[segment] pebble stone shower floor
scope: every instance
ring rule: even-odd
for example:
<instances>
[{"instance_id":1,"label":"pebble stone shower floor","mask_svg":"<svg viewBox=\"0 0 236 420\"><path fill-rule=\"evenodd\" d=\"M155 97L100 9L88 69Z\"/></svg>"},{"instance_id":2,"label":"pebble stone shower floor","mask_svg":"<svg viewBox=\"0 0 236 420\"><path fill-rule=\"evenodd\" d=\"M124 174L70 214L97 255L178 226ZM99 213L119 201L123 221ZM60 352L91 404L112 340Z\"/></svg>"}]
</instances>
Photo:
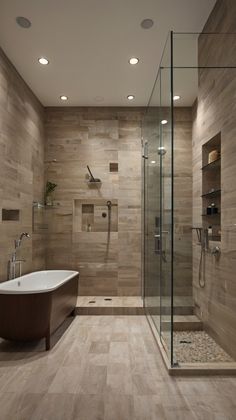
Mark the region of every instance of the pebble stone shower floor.
<instances>
[{"instance_id":1,"label":"pebble stone shower floor","mask_svg":"<svg viewBox=\"0 0 236 420\"><path fill-rule=\"evenodd\" d=\"M205 331L175 331L173 338L173 345L175 357L178 362L185 363L207 363L214 362L212 363L223 362L235 362Z\"/></svg>"},{"instance_id":2,"label":"pebble stone shower floor","mask_svg":"<svg viewBox=\"0 0 236 420\"><path fill-rule=\"evenodd\" d=\"M236 420L236 377L171 377L166 370L145 316L77 316L70 324L63 335L58 330L53 339L56 345L48 352L44 352L44 342L21 345L0 341L0 420L7 420L199 420Z\"/></svg>"}]
</instances>

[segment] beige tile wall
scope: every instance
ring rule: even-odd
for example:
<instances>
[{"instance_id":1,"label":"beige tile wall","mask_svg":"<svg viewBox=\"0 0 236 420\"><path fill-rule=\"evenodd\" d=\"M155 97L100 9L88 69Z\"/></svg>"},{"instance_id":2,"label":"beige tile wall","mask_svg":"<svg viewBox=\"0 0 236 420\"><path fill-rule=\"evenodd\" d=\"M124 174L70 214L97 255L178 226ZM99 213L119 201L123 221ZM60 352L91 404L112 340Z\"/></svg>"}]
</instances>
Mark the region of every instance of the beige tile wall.
<instances>
[{"instance_id":1,"label":"beige tile wall","mask_svg":"<svg viewBox=\"0 0 236 420\"><path fill-rule=\"evenodd\" d=\"M46 131L47 135L46 162L46 175L49 180L58 184L54 197L55 203L59 204L57 208L46 210L49 227L47 254L47 268L65 268L76 269L80 270L79 294L84 295L140 295L141 291L141 125L142 109L120 108L104 108L46 108ZM111 231L109 246L107 246L107 232L79 232L73 235L73 201L78 200L85 203L88 199L98 203L102 200L118 200L118 232ZM88 185L87 170L86 165L89 165L94 175L102 180L101 188L92 188ZM119 166L118 173L109 171L109 162L118 162ZM58 162L52 162L54 158Z\"/></svg>"},{"instance_id":2,"label":"beige tile wall","mask_svg":"<svg viewBox=\"0 0 236 420\"><path fill-rule=\"evenodd\" d=\"M235 120L236 110L236 69L222 70L206 69L199 72L199 88L198 101L194 110L193 137L193 221L194 225L201 224L201 211L202 177L201 173L202 159L201 155L202 145L219 132L221 132L221 152L222 156L221 163L221 182L222 194L221 209L222 239L220 244L221 250L221 258L218 262L211 254L206 256L206 285L204 289L200 288L198 282L198 271L200 255L200 248L196 243L196 237L194 237L193 250L193 285L194 299L198 307L198 315L202 317L206 328L210 329L220 343L232 356L236 357L236 284L235 280L236 264L236 191L235 185L236 171L236 124ZM221 65L236 64L236 37L220 35L200 37L199 46L199 63ZM216 6L212 13L204 30L206 32L236 32L236 2L229 0L217 1Z\"/></svg>"},{"instance_id":3,"label":"beige tile wall","mask_svg":"<svg viewBox=\"0 0 236 420\"><path fill-rule=\"evenodd\" d=\"M31 234L31 239L23 241L21 249L17 256L27 260L23 265L23 272L28 272L43 268L45 263L44 246L44 234L32 234L32 204L33 200L43 201L44 177L44 111L42 106L16 71L1 49L0 51L0 213L0 281L7 280L7 264L14 247L14 240L21 232L26 231ZM2 208L20 210L20 221L2 221Z\"/></svg>"}]
</instances>

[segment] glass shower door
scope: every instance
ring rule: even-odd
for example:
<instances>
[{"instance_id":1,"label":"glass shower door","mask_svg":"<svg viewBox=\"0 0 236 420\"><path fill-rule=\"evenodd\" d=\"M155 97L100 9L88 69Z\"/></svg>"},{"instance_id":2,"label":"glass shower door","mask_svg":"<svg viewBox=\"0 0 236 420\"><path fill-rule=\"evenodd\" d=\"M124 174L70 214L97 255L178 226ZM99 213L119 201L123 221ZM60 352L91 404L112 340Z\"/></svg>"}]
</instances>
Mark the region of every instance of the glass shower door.
<instances>
[{"instance_id":1,"label":"glass shower door","mask_svg":"<svg viewBox=\"0 0 236 420\"><path fill-rule=\"evenodd\" d=\"M156 108L149 108L143 121L142 133L143 141L143 153L144 163L143 167L144 173L144 280L144 300L147 313L152 319L160 335L161 295L161 280L160 276L161 272L161 234L160 229L161 225L160 212L160 194L161 178L160 173L161 167L158 152L160 145L160 131L158 114L159 110Z\"/></svg>"}]
</instances>

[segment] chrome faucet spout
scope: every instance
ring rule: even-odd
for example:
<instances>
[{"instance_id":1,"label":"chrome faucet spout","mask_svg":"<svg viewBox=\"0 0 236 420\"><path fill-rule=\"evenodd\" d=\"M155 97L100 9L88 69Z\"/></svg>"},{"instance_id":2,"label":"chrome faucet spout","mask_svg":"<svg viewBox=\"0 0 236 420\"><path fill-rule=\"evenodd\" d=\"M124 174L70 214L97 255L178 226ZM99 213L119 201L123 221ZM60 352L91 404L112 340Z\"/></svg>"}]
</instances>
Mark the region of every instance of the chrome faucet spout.
<instances>
[{"instance_id":1,"label":"chrome faucet spout","mask_svg":"<svg viewBox=\"0 0 236 420\"><path fill-rule=\"evenodd\" d=\"M20 239L21 241L23 238L24 237L30 238L30 237L29 233L25 232L23 232L22 234L21 232Z\"/></svg>"},{"instance_id":2,"label":"chrome faucet spout","mask_svg":"<svg viewBox=\"0 0 236 420\"><path fill-rule=\"evenodd\" d=\"M15 249L19 248L21 244L22 240L24 237L29 238L30 238L30 237L29 233L25 232L22 232L18 240L17 238L14 243L15 243Z\"/></svg>"}]
</instances>

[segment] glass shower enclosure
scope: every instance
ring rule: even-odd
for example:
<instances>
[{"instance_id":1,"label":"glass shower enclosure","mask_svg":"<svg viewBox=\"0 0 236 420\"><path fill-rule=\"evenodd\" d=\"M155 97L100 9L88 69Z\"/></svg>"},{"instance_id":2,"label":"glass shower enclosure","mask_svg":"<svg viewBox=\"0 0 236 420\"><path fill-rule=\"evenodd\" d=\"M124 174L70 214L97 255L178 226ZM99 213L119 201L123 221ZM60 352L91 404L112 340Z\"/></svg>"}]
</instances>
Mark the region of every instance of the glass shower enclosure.
<instances>
[{"instance_id":1,"label":"glass shower enclosure","mask_svg":"<svg viewBox=\"0 0 236 420\"><path fill-rule=\"evenodd\" d=\"M144 304L151 321L158 332L161 341L168 355L169 360L173 363L172 335L173 315L173 295L172 291L173 287L172 267L173 263L173 193L172 189L173 165L173 99L173 84L171 68L172 46L172 34L167 40L161 63L146 112L143 119L142 130L144 169L144 195L143 199L144 209Z\"/></svg>"},{"instance_id":2,"label":"glass shower enclosure","mask_svg":"<svg viewBox=\"0 0 236 420\"><path fill-rule=\"evenodd\" d=\"M199 156L195 157L193 137L197 139L200 129L197 124L196 113L202 112L200 100L207 94L203 88L207 79L209 88L213 90L220 76L228 77L236 77L236 58L227 53L223 56L205 53L205 48L212 48L220 42L224 42L229 48L236 39L236 34L183 34L171 32L167 39L155 83L142 122L143 168L143 290L145 310L150 323L164 352L170 368L178 367L182 348L179 343L189 344L187 330L184 339L178 331L185 325L185 329L202 331L202 314L196 302L201 291L191 276L197 276L201 245L197 239L195 227L203 231L210 223L214 224L216 231L220 233L220 213L210 220L203 214L207 201L207 194L200 195L200 182L204 178L202 172L202 152L204 166L204 150L209 151L208 142L198 152ZM210 250L217 245L220 249L219 233L212 238ZM220 137L218 133L213 138L211 147L216 148ZM200 269L204 270L208 255L203 254ZM216 195L220 192L220 176L219 187L211 190ZM201 340L206 338L202 333L194 338ZM186 351L186 362L192 362L191 358ZM193 185L196 190L198 195L194 198ZM186 324L187 315L192 322ZM195 289L195 302L192 296ZM214 172L211 178L217 178ZM216 196L215 203L220 199Z\"/></svg>"}]
</instances>

